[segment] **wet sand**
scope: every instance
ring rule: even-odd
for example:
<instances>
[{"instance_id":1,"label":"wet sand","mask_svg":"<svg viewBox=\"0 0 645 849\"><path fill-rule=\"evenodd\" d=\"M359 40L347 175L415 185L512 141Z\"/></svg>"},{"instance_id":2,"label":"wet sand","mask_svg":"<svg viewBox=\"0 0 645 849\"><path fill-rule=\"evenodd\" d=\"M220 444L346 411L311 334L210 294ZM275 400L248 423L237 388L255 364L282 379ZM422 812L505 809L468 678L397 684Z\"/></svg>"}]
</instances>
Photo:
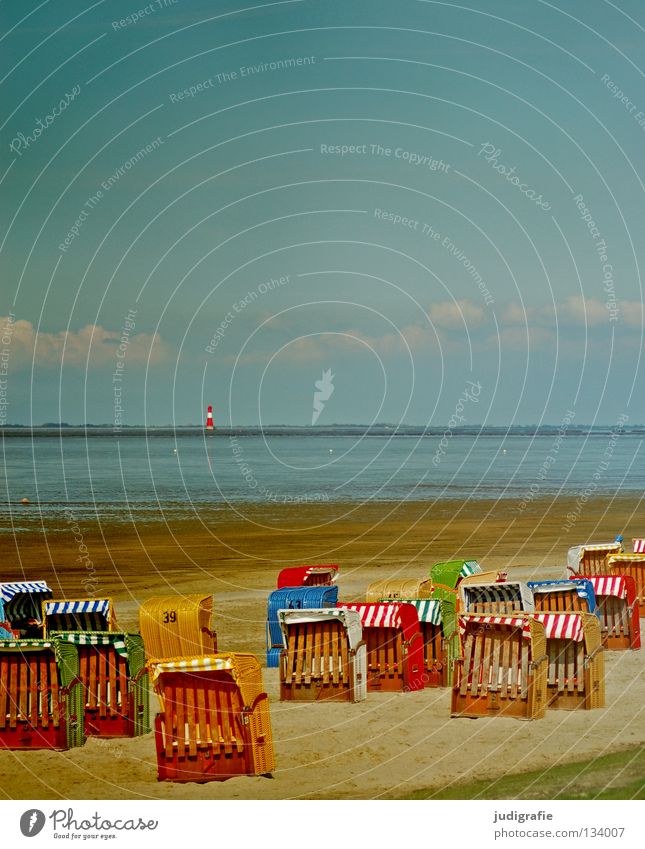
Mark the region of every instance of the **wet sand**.
<instances>
[{"instance_id":1,"label":"wet sand","mask_svg":"<svg viewBox=\"0 0 645 849\"><path fill-rule=\"evenodd\" d=\"M248 507L150 524L100 524L86 520L40 523L36 506L16 507L20 531L5 530L0 537L4 580L46 579L61 597L109 596L114 599L120 628L137 630L137 605L150 596L171 592L211 592L215 595L214 618L220 650L252 651L264 660L266 600L281 567L314 562L340 564L340 598L362 601L367 584L381 578L423 576L436 561L458 558L477 559L485 570L503 568L521 579L564 576L568 546L590 540L605 541L622 532L627 542L645 533L645 508L634 499L588 500L571 530L564 527L565 516L576 509L575 500L535 501L519 514L513 501L444 502L433 507L425 503ZM449 690L435 689L403 694L372 694L361 704L279 703L276 669L263 671L269 694L277 765L273 778L237 778L221 783L179 785L157 782L153 735L131 740L89 740L83 748L63 752L0 752L0 767L10 780L3 783L6 798L62 799L125 798L367 798L399 796L416 789L537 769L645 744L645 654L641 652L606 653L606 709L582 712L551 711L537 723L503 718L449 719Z\"/></svg>"}]
</instances>

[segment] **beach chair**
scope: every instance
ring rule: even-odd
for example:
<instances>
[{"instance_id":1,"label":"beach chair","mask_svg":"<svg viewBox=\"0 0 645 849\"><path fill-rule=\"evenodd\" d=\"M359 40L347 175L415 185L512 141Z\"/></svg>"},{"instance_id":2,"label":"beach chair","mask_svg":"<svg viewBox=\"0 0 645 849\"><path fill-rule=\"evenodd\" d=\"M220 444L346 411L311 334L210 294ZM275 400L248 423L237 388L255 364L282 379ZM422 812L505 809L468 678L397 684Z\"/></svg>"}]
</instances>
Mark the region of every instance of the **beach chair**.
<instances>
[{"instance_id":1,"label":"beach chair","mask_svg":"<svg viewBox=\"0 0 645 849\"><path fill-rule=\"evenodd\" d=\"M367 692L367 662L366 647L362 637L362 628L360 615L357 611L334 608L300 610L281 610L278 615L284 646L280 659L280 700L315 700L359 702L365 699Z\"/></svg>"},{"instance_id":2,"label":"beach chair","mask_svg":"<svg viewBox=\"0 0 645 849\"><path fill-rule=\"evenodd\" d=\"M0 749L52 749L63 750L85 743L83 717L83 691L78 676L79 668L77 647L54 638L47 640L26 639L0 641Z\"/></svg>"},{"instance_id":3,"label":"beach chair","mask_svg":"<svg viewBox=\"0 0 645 849\"><path fill-rule=\"evenodd\" d=\"M434 585L440 585L455 589L463 578L482 572L481 568L477 561L473 560L455 560L451 561L438 563L433 565L430 571L430 577Z\"/></svg>"},{"instance_id":4,"label":"beach chair","mask_svg":"<svg viewBox=\"0 0 645 849\"><path fill-rule=\"evenodd\" d=\"M401 599L417 599L430 596L433 582L427 578L408 578L406 579L388 579L376 581L368 585L365 598L366 603L376 603L382 601L395 601Z\"/></svg>"},{"instance_id":5,"label":"beach chair","mask_svg":"<svg viewBox=\"0 0 645 849\"><path fill-rule=\"evenodd\" d=\"M263 688L260 664L254 655L241 653L215 653L209 655L149 661L154 687L160 701L160 712L155 719L155 738L159 780L182 782L222 781L235 776L270 774L274 768L274 760L268 697Z\"/></svg>"},{"instance_id":6,"label":"beach chair","mask_svg":"<svg viewBox=\"0 0 645 849\"><path fill-rule=\"evenodd\" d=\"M622 553L608 556L607 561L607 573L614 576L625 575L633 578L635 583L636 595L639 612L639 617L645 617L645 554L633 553Z\"/></svg>"},{"instance_id":7,"label":"beach chair","mask_svg":"<svg viewBox=\"0 0 645 849\"><path fill-rule=\"evenodd\" d=\"M626 575L606 575L588 577L593 587L601 626L602 643L606 650L617 650L640 649L641 643L640 620L634 578Z\"/></svg>"},{"instance_id":8,"label":"beach chair","mask_svg":"<svg viewBox=\"0 0 645 849\"><path fill-rule=\"evenodd\" d=\"M45 581L33 581L5 582L0 583L0 599L4 602L5 618L15 636L23 638L42 638L43 634L42 625L42 601L52 598L52 591Z\"/></svg>"},{"instance_id":9,"label":"beach chair","mask_svg":"<svg viewBox=\"0 0 645 849\"><path fill-rule=\"evenodd\" d=\"M547 661L544 626L529 614L519 613L514 615L491 616L482 614L461 614L458 619L464 654L455 661L452 690L451 717L503 716L529 720L542 718L545 714Z\"/></svg>"},{"instance_id":10,"label":"beach chair","mask_svg":"<svg viewBox=\"0 0 645 849\"><path fill-rule=\"evenodd\" d=\"M111 598L101 599L49 600L42 602L42 615L44 638L53 632L67 631L112 631L116 629L116 621Z\"/></svg>"},{"instance_id":11,"label":"beach chair","mask_svg":"<svg viewBox=\"0 0 645 849\"><path fill-rule=\"evenodd\" d=\"M588 544L571 547L567 554L567 569L575 575L587 576L605 574L607 573L607 558L611 555L621 553L623 549L622 542L617 540L610 543Z\"/></svg>"},{"instance_id":12,"label":"beach chair","mask_svg":"<svg viewBox=\"0 0 645 849\"><path fill-rule=\"evenodd\" d=\"M633 546L633 553L645 553L645 538L633 538L632 542Z\"/></svg>"},{"instance_id":13,"label":"beach chair","mask_svg":"<svg viewBox=\"0 0 645 849\"><path fill-rule=\"evenodd\" d=\"M459 588L462 604L460 609L464 612L490 614L501 614L521 611L532 612L534 608L533 594L526 584L520 581L496 580L492 582L484 580L480 580L482 576L476 575L469 579L465 579L460 582Z\"/></svg>"},{"instance_id":14,"label":"beach chair","mask_svg":"<svg viewBox=\"0 0 645 849\"><path fill-rule=\"evenodd\" d=\"M456 603L456 596L454 592L435 589L436 597L431 599L400 599L401 603L411 604L416 608L424 647L424 682L426 687L449 687L452 683L453 662L460 655L460 644L457 626Z\"/></svg>"},{"instance_id":15,"label":"beach chair","mask_svg":"<svg viewBox=\"0 0 645 849\"><path fill-rule=\"evenodd\" d=\"M383 604L351 604L339 603L338 608L359 611L367 653L367 691L416 691L424 688L424 665L423 642L416 608L409 604L392 602Z\"/></svg>"},{"instance_id":16,"label":"beach chair","mask_svg":"<svg viewBox=\"0 0 645 849\"><path fill-rule=\"evenodd\" d=\"M338 596L338 586L304 586L300 587L287 587L271 592L268 600L266 634L267 647L266 658L267 668L278 668L283 647L283 637L281 625L278 616L278 611L282 609L297 610L303 609L335 607Z\"/></svg>"},{"instance_id":17,"label":"beach chair","mask_svg":"<svg viewBox=\"0 0 645 849\"><path fill-rule=\"evenodd\" d=\"M333 584L337 579L338 565L313 565L288 568L284 569L279 573L277 583L277 589L289 587L312 586L328 586Z\"/></svg>"},{"instance_id":18,"label":"beach chair","mask_svg":"<svg viewBox=\"0 0 645 849\"><path fill-rule=\"evenodd\" d=\"M547 708L568 710L601 708L605 706L604 660L600 624L597 616L587 613L535 613L531 616L544 625L546 640L546 650L548 658L547 691Z\"/></svg>"},{"instance_id":19,"label":"beach chair","mask_svg":"<svg viewBox=\"0 0 645 849\"><path fill-rule=\"evenodd\" d=\"M596 613L597 607L593 585L588 579L577 577L566 580L553 580L528 582L527 586L532 593L535 612L583 612Z\"/></svg>"},{"instance_id":20,"label":"beach chair","mask_svg":"<svg viewBox=\"0 0 645 849\"><path fill-rule=\"evenodd\" d=\"M149 677L146 669L143 640L139 635L121 632L88 632L74 631L55 634L57 640L75 645L78 652L79 678L82 685L86 735L101 737L133 737L148 733L150 729L149 700Z\"/></svg>"},{"instance_id":21,"label":"beach chair","mask_svg":"<svg viewBox=\"0 0 645 849\"><path fill-rule=\"evenodd\" d=\"M154 597L141 604L139 615L140 631L144 641L146 657L167 658L217 653L217 636L211 628L213 595L194 594L176 595Z\"/></svg>"}]
</instances>

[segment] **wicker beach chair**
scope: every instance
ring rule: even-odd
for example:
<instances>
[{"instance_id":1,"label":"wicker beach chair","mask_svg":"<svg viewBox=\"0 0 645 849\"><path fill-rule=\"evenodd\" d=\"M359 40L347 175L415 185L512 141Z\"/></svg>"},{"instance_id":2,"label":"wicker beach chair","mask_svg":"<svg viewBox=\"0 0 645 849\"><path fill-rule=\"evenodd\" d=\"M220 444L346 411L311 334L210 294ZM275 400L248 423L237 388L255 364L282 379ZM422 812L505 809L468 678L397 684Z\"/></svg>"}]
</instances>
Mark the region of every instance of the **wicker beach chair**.
<instances>
[{"instance_id":1,"label":"wicker beach chair","mask_svg":"<svg viewBox=\"0 0 645 849\"><path fill-rule=\"evenodd\" d=\"M434 564L430 571L430 577L434 585L440 585L455 589L462 579L482 572L481 568L477 561L473 560L455 560L453 561L443 562Z\"/></svg>"},{"instance_id":2,"label":"wicker beach chair","mask_svg":"<svg viewBox=\"0 0 645 849\"><path fill-rule=\"evenodd\" d=\"M547 708L567 710L588 709L605 707L604 660L600 624L597 616L587 613L533 613L533 617L544 625L548 663L547 688Z\"/></svg>"},{"instance_id":3,"label":"wicker beach chair","mask_svg":"<svg viewBox=\"0 0 645 849\"><path fill-rule=\"evenodd\" d=\"M607 558L612 555L621 553L623 549L622 542L617 540L610 543L587 544L571 547L567 554L567 569L575 575L581 575L586 576L607 574Z\"/></svg>"},{"instance_id":4,"label":"wicker beach chair","mask_svg":"<svg viewBox=\"0 0 645 849\"><path fill-rule=\"evenodd\" d=\"M472 579L465 579L461 581L459 588L462 604L461 608L463 612L490 614L501 614L522 611L532 612L534 608L533 594L525 583L519 581L497 580L492 582L484 580L476 580L484 576L475 575Z\"/></svg>"},{"instance_id":5,"label":"wicker beach chair","mask_svg":"<svg viewBox=\"0 0 645 849\"><path fill-rule=\"evenodd\" d=\"M83 716L83 693L79 675L78 648L55 637L49 640L21 639L0 642L0 748L13 749L52 749L63 750L85 743Z\"/></svg>"},{"instance_id":6,"label":"wicker beach chair","mask_svg":"<svg viewBox=\"0 0 645 849\"><path fill-rule=\"evenodd\" d=\"M533 595L534 612L548 611L553 612L581 612L596 613L597 607L593 585L588 579L578 577L567 580L553 580L528 582L527 586Z\"/></svg>"},{"instance_id":7,"label":"wicker beach chair","mask_svg":"<svg viewBox=\"0 0 645 849\"><path fill-rule=\"evenodd\" d=\"M394 602L382 604L351 604L339 603L338 608L359 611L367 653L367 691L412 691L424 689L424 666L423 641L419 626L417 610L413 605Z\"/></svg>"},{"instance_id":8,"label":"wicker beach chair","mask_svg":"<svg viewBox=\"0 0 645 849\"><path fill-rule=\"evenodd\" d=\"M167 658L217 653L217 636L211 628L213 595L194 594L182 595L181 594L151 598L141 604L139 615L140 631L144 641L146 657Z\"/></svg>"},{"instance_id":9,"label":"wicker beach chair","mask_svg":"<svg viewBox=\"0 0 645 849\"><path fill-rule=\"evenodd\" d=\"M542 718L545 714L547 661L544 626L529 614L520 613L513 615L460 614L459 623L464 655L456 660L452 687L451 716L456 717L503 716L529 720Z\"/></svg>"},{"instance_id":10,"label":"wicker beach chair","mask_svg":"<svg viewBox=\"0 0 645 849\"><path fill-rule=\"evenodd\" d=\"M268 599L267 612L266 639L267 643L266 662L268 668L278 668L283 645L283 635L281 626L278 616L278 611L282 609L297 610L303 609L335 607L338 596L338 586L321 585L323 586L314 586L286 587L271 592Z\"/></svg>"},{"instance_id":11,"label":"wicker beach chair","mask_svg":"<svg viewBox=\"0 0 645 849\"><path fill-rule=\"evenodd\" d=\"M159 699L161 709L155 720L155 738L159 780L182 782L222 781L235 776L270 774L274 768L274 760L268 697L263 688L260 664L254 655L239 653L214 653L216 654L148 661L154 687Z\"/></svg>"},{"instance_id":12,"label":"wicker beach chair","mask_svg":"<svg viewBox=\"0 0 645 849\"><path fill-rule=\"evenodd\" d=\"M605 649L615 651L641 648L641 637L639 613L634 579L627 575L604 576L592 576L588 578L594 588L597 610L601 625L602 643Z\"/></svg>"},{"instance_id":13,"label":"wicker beach chair","mask_svg":"<svg viewBox=\"0 0 645 849\"><path fill-rule=\"evenodd\" d=\"M278 614L284 645L280 660L280 700L316 700L357 702L365 699L367 692L367 665L366 646L362 639L362 626L358 611L333 608L300 610L281 610Z\"/></svg>"},{"instance_id":14,"label":"wicker beach chair","mask_svg":"<svg viewBox=\"0 0 645 849\"><path fill-rule=\"evenodd\" d=\"M429 596L432 588L432 581L427 578L400 578L398 579L388 579L376 581L368 585L365 598L366 603L376 603L382 601L395 601L401 599L417 599Z\"/></svg>"},{"instance_id":15,"label":"wicker beach chair","mask_svg":"<svg viewBox=\"0 0 645 849\"><path fill-rule=\"evenodd\" d=\"M133 737L148 733L150 729L149 700L149 677L146 669L143 640L139 635L121 632L86 632L75 631L58 633L54 635L61 641L77 646L79 667L78 676L82 685L86 735L102 737Z\"/></svg>"},{"instance_id":16,"label":"wicker beach chair","mask_svg":"<svg viewBox=\"0 0 645 849\"><path fill-rule=\"evenodd\" d=\"M614 576L625 575L630 577L634 580L639 613L639 617L645 617L645 553L621 553L607 556L607 573Z\"/></svg>"},{"instance_id":17,"label":"wicker beach chair","mask_svg":"<svg viewBox=\"0 0 645 849\"><path fill-rule=\"evenodd\" d=\"M0 598L4 603L5 619L9 626L16 636L28 638L39 638L43 637L42 622L42 601L52 598L52 591L44 580L32 581L6 582L0 583Z\"/></svg>"},{"instance_id":18,"label":"wicker beach chair","mask_svg":"<svg viewBox=\"0 0 645 849\"><path fill-rule=\"evenodd\" d=\"M279 573L277 581L277 589L289 587L312 586L328 586L332 584L338 579L338 565L313 565L288 568L284 569Z\"/></svg>"},{"instance_id":19,"label":"wicker beach chair","mask_svg":"<svg viewBox=\"0 0 645 849\"><path fill-rule=\"evenodd\" d=\"M115 631L117 626L112 602L110 598L98 599L49 600L42 602L42 616L44 636L61 631Z\"/></svg>"}]
</instances>

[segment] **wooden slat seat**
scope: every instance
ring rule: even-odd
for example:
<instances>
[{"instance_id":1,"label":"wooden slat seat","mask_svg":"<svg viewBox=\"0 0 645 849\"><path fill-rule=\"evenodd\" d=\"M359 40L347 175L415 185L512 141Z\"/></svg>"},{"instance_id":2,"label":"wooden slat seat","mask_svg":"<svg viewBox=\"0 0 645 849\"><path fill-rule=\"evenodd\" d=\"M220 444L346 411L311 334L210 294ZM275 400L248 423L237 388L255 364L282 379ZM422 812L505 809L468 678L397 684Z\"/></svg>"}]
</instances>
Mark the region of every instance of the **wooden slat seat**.
<instances>
[{"instance_id":1,"label":"wooden slat seat","mask_svg":"<svg viewBox=\"0 0 645 849\"><path fill-rule=\"evenodd\" d=\"M607 558L607 566L606 573L614 576L625 575L630 577L634 580L636 596L640 617L645 617L645 554L641 553L623 553L619 554L611 555Z\"/></svg>"},{"instance_id":2,"label":"wooden slat seat","mask_svg":"<svg viewBox=\"0 0 645 849\"><path fill-rule=\"evenodd\" d=\"M156 716L155 731L159 779L179 782L224 780L233 776L267 774L274 769L273 749L267 696L263 689L259 664L255 656L237 653L221 654L150 661L155 687L160 700L161 712Z\"/></svg>"},{"instance_id":3,"label":"wooden slat seat","mask_svg":"<svg viewBox=\"0 0 645 849\"><path fill-rule=\"evenodd\" d=\"M20 640L0 642L0 748L18 749L29 748L66 749L74 745L81 745L85 738L82 727L82 696L78 673L78 656L74 647L60 647L56 641Z\"/></svg>"},{"instance_id":4,"label":"wooden slat seat","mask_svg":"<svg viewBox=\"0 0 645 849\"><path fill-rule=\"evenodd\" d=\"M527 586L532 591L534 608L535 612L546 612L550 611L566 613L581 612L595 612L596 604L593 586L589 580L577 576L568 580L557 580L528 582Z\"/></svg>"},{"instance_id":5,"label":"wooden slat seat","mask_svg":"<svg viewBox=\"0 0 645 849\"><path fill-rule=\"evenodd\" d=\"M423 642L416 608L412 604L397 602L354 604L338 604L339 609L354 610L360 614L367 654L367 691L415 691L424 688L424 663Z\"/></svg>"},{"instance_id":6,"label":"wooden slat seat","mask_svg":"<svg viewBox=\"0 0 645 849\"><path fill-rule=\"evenodd\" d=\"M588 544L571 547L567 555L568 569L575 574L587 576L606 574L608 558L622 552L623 548L621 541L615 541L611 543Z\"/></svg>"},{"instance_id":7,"label":"wooden slat seat","mask_svg":"<svg viewBox=\"0 0 645 849\"><path fill-rule=\"evenodd\" d=\"M334 608L280 610L278 616L283 635L284 648L280 658L280 700L314 700L359 701L366 697L366 655L359 615L352 611L345 611Z\"/></svg>"},{"instance_id":8,"label":"wooden slat seat","mask_svg":"<svg viewBox=\"0 0 645 849\"><path fill-rule=\"evenodd\" d=\"M540 718L544 715L546 686L546 658L543 626L531 620L527 614L503 615L462 614L459 619L464 654L455 663L452 694L452 717L498 715L526 719Z\"/></svg>"},{"instance_id":9,"label":"wooden slat seat","mask_svg":"<svg viewBox=\"0 0 645 849\"><path fill-rule=\"evenodd\" d=\"M588 577L593 586L597 605L597 613L600 620L603 646L608 650L616 651L620 650L639 649L641 644L640 624L635 582L630 575L604 575Z\"/></svg>"},{"instance_id":10,"label":"wooden slat seat","mask_svg":"<svg viewBox=\"0 0 645 849\"><path fill-rule=\"evenodd\" d=\"M63 632L56 635L59 639L76 645L79 657L79 678L82 684L84 701L85 731L88 736L113 737L129 737L147 733L150 729L149 716L149 679L145 669L143 642L139 635L120 632Z\"/></svg>"},{"instance_id":11,"label":"wooden slat seat","mask_svg":"<svg viewBox=\"0 0 645 849\"><path fill-rule=\"evenodd\" d=\"M544 625L548 660L547 691L547 707L568 710L602 708L605 702L604 679L604 656L601 641L600 623L596 615L587 613L536 613L532 615Z\"/></svg>"}]
</instances>

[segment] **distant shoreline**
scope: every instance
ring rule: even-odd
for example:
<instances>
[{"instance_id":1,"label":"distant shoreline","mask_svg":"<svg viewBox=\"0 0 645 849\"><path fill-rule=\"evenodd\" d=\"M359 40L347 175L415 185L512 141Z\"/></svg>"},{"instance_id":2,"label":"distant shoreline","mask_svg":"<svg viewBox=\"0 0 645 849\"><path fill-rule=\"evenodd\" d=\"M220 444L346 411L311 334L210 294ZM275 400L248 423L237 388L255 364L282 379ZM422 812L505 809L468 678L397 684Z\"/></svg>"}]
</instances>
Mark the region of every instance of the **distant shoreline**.
<instances>
[{"instance_id":1,"label":"distant shoreline","mask_svg":"<svg viewBox=\"0 0 645 849\"><path fill-rule=\"evenodd\" d=\"M37 426L7 426L0 429L0 434L3 438L28 437L104 437L125 438L146 436L151 437L192 437L201 435L208 438L236 437L291 436L318 437L360 436L389 437L441 437L445 432L446 426L389 425L385 424L369 425L294 426L284 425L216 427L214 431L206 431L203 426L163 426L157 427L121 426L117 429L109 425L73 425L64 424ZM453 436L503 437L508 436L535 437L551 437L562 429L557 425L537 425L503 427L474 425L466 427L455 427L450 430ZM606 436L612 433L616 425L568 425L566 436ZM636 424L631 426L625 425L621 431L623 435L645 435L645 425Z\"/></svg>"}]
</instances>

